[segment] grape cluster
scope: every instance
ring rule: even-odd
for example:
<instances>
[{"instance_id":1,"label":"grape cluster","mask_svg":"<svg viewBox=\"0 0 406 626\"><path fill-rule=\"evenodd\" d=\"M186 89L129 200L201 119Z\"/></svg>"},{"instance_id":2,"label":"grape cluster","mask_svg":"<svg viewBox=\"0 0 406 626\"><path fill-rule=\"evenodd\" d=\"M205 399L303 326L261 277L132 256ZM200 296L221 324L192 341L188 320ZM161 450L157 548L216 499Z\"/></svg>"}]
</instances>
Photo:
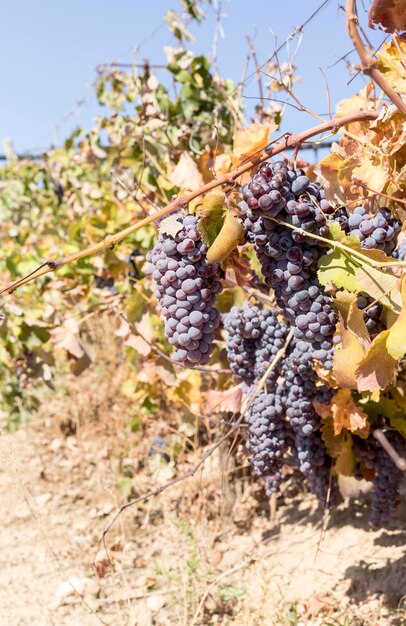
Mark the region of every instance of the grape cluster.
<instances>
[{"instance_id":1,"label":"grape cluster","mask_svg":"<svg viewBox=\"0 0 406 626\"><path fill-rule=\"evenodd\" d=\"M305 342L296 340L282 366L280 375L284 377L286 414L295 438L293 450L301 471L307 479L311 492L319 498L325 506L335 506L338 502L338 490L336 481L331 472L331 462L320 432L320 418L313 406L313 400L326 404L330 402L333 391L326 386L316 387L316 374L312 368L312 347Z\"/></svg>"},{"instance_id":2,"label":"grape cluster","mask_svg":"<svg viewBox=\"0 0 406 626\"><path fill-rule=\"evenodd\" d=\"M329 234L326 214L332 213L333 209L325 199L321 186L317 183L311 183L302 170L297 170L283 162L265 163L242 190L244 200L241 204L242 216L246 238L254 245L267 284L274 290L277 302L286 317L294 325L296 337L312 344L315 358L319 359L328 369L332 366L330 355L337 317L317 278L317 261L327 249L294 228L325 237Z\"/></svg>"},{"instance_id":3,"label":"grape cluster","mask_svg":"<svg viewBox=\"0 0 406 626\"><path fill-rule=\"evenodd\" d=\"M350 236L357 236L360 240L362 248L369 249L381 249L389 256L394 252L398 235L401 229L401 223L398 219L393 217L390 209L384 207L377 210L376 216L371 216L364 207L356 207L350 215L344 208L335 213L333 220L339 222L343 230Z\"/></svg>"},{"instance_id":4,"label":"grape cluster","mask_svg":"<svg viewBox=\"0 0 406 626\"><path fill-rule=\"evenodd\" d=\"M246 446L250 456L250 462L255 472L260 476L265 476L274 474L280 469L284 454L289 447L290 435L287 424L284 418L284 408L281 396L276 392L270 392L260 391L252 403L247 413L248 425L248 436Z\"/></svg>"},{"instance_id":5,"label":"grape cluster","mask_svg":"<svg viewBox=\"0 0 406 626\"><path fill-rule=\"evenodd\" d=\"M165 322L165 334L169 341L175 348L173 359L188 366L208 363L213 347L214 333L220 322L220 313L214 306L216 295L221 291L220 268L217 264L209 264L206 259L207 247L201 240L201 235L197 228L197 219L191 215L176 217L179 224L179 231L173 235L161 233L154 247L147 255L153 280L156 282L155 294L158 299Z\"/></svg>"},{"instance_id":6,"label":"grape cluster","mask_svg":"<svg viewBox=\"0 0 406 626\"><path fill-rule=\"evenodd\" d=\"M278 469L277 471L268 475L264 477L266 495L269 497L273 494L278 493L281 485L284 479L284 475L281 469Z\"/></svg>"},{"instance_id":7,"label":"grape cluster","mask_svg":"<svg viewBox=\"0 0 406 626\"><path fill-rule=\"evenodd\" d=\"M270 363L278 351L284 344L288 331L287 326L278 320L278 312L260 308L256 306L246 305L242 307L233 307L224 319L224 327L228 333L226 344L227 356L233 373L242 381L249 385L262 377ZM275 377L271 375L267 382L270 383Z\"/></svg>"},{"instance_id":8,"label":"grape cluster","mask_svg":"<svg viewBox=\"0 0 406 626\"><path fill-rule=\"evenodd\" d=\"M311 401L330 402L332 390L316 386L316 375L312 368L313 350L311 344L294 338L288 347L285 355L272 371L266 382L265 387L254 399L247 412L248 428L247 445L250 461L256 473L265 478L267 494L276 493L282 479L281 466L285 454L290 447L295 453L300 469L308 480L310 488L325 504L333 505L338 501L336 483L331 478L331 463L320 434L320 420ZM288 328L278 321L278 311L271 311L254 306L245 305L239 308L235 306L225 318L224 326L228 332L226 347L232 370L239 378L248 384L259 381L273 359L286 340Z\"/></svg>"},{"instance_id":9,"label":"grape cluster","mask_svg":"<svg viewBox=\"0 0 406 626\"><path fill-rule=\"evenodd\" d=\"M365 467L375 471L375 477L373 481L372 506L370 522L375 527L385 527L396 510L399 504L399 492L402 481L404 477L404 473L397 467L391 458L376 439L371 434L367 439L353 438L353 448L357 458L362 462ZM384 433L389 442L400 455L405 456L406 450L406 442L402 435L396 431L391 430Z\"/></svg>"}]
</instances>

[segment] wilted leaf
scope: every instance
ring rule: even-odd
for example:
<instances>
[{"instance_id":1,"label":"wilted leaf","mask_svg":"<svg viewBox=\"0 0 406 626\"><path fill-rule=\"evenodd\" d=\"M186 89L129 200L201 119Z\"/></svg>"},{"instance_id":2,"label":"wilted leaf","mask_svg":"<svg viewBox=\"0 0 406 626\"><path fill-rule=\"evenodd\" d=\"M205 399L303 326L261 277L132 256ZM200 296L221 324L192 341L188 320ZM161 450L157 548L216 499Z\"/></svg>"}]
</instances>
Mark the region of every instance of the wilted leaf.
<instances>
[{"instance_id":1,"label":"wilted leaf","mask_svg":"<svg viewBox=\"0 0 406 626\"><path fill-rule=\"evenodd\" d=\"M248 157L256 153L260 153L269 143L269 139L270 133L277 129L277 124L261 124L256 122L247 128L237 130L234 135L234 140L233 161L243 160Z\"/></svg>"},{"instance_id":2,"label":"wilted leaf","mask_svg":"<svg viewBox=\"0 0 406 626\"><path fill-rule=\"evenodd\" d=\"M387 341L390 331L386 330L380 333L374 340L365 356L359 362L356 372L357 387L359 391L372 391L376 389L384 389L393 381L397 368L397 360L392 357L388 352L387 345Z\"/></svg>"},{"instance_id":3,"label":"wilted leaf","mask_svg":"<svg viewBox=\"0 0 406 626\"><path fill-rule=\"evenodd\" d=\"M356 406L352 397L350 389L340 389L334 396L331 403L331 409L334 426L334 434L339 435L344 427L345 428L352 432L368 430L368 417L366 413Z\"/></svg>"},{"instance_id":4,"label":"wilted leaf","mask_svg":"<svg viewBox=\"0 0 406 626\"><path fill-rule=\"evenodd\" d=\"M183 152L175 168L169 178L171 182L182 190L195 191L204 185L203 177L197 165L188 152Z\"/></svg>"},{"instance_id":5,"label":"wilted leaf","mask_svg":"<svg viewBox=\"0 0 406 626\"><path fill-rule=\"evenodd\" d=\"M81 375L91 364L94 359L92 354L88 351L84 351L81 357L77 358L72 358L70 365L70 369L72 373L76 376Z\"/></svg>"},{"instance_id":6,"label":"wilted leaf","mask_svg":"<svg viewBox=\"0 0 406 626\"><path fill-rule=\"evenodd\" d=\"M213 413L228 412L235 413L240 412L242 400L242 390L240 385L224 391L211 390L208 392L206 408L208 414Z\"/></svg>"},{"instance_id":7,"label":"wilted leaf","mask_svg":"<svg viewBox=\"0 0 406 626\"><path fill-rule=\"evenodd\" d=\"M394 358L400 360L406 353L406 280L405 276L402 280L401 290L402 302L403 305L398 318L390 328L387 340L387 348L390 355Z\"/></svg>"},{"instance_id":8,"label":"wilted leaf","mask_svg":"<svg viewBox=\"0 0 406 626\"><path fill-rule=\"evenodd\" d=\"M374 0L369 12L369 27L372 28L376 25L381 25L385 32L393 33L396 31L399 33L406 30L406 6L404 0Z\"/></svg>"},{"instance_id":9,"label":"wilted leaf","mask_svg":"<svg viewBox=\"0 0 406 626\"><path fill-rule=\"evenodd\" d=\"M207 245L211 246L221 230L226 217L228 213L226 205L226 198L225 193L220 190L212 190L204 196L201 211L201 219L199 223L199 231L201 232L203 240Z\"/></svg>"},{"instance_id":10,"label":"wilted leaf","mask_svg":"<svg viewBox=\"0 0 406 626\"><path fill-rule=\"evenodd\" d=\"M208 250L207 255L208 262L213 263L223 263L229 256L234 249L241 243L243 243L244 231L241 221L238 218L233 212L229 211L226 216L224 222L220 231L216 238Z\"/></svg>"},{"instance_id":11,"label":"wilted leaf","mask_svg":"<svg viewBox=\"0 0 406 626\"><path fill-rule=\"evenodd\" d=\"M179 215L173 214L166 218L160 223L159 232L163 234L169 235L174 237L182 230L183 226L179 219Z\"/></svg>"},{"instance_id":12,"label":"wilted leaf","mask_svg":"<svg viewBox=\"0 0 406 626\"><path fill-rule=\"evenodd\" d=\"M374 109L375 105L374 90L373 83L369 82L359 93L340 101L337 106L335 117L341 117L361 110Z\"/></svg>"},{"instance_id":13,"label":"wilted leaf","mask_svg":"<svg viewBox=\"0 0 406 626\"><path fill-rule=\"evenodd\" d=\"M351 437L346 436L342 440L342 448L336 459L335 466L335 471L339 474L345 476L350 476L353 474L355 462L354 454L352 448L352 442Z\"/></svg>"},{"instance_id":14,"label":"wilted leaf","mask_svg":"<svg viewBox=\"0 0 406 626\"><path fill-rule=\"evenodd\" d=\"M151 348L149 344L143 339L141 337L134 334L130 334L127 338L124 343L125 346L130 347L134 349L143 356L147 356L151 353Z\"/></svg>"},{"instance_id":15,"label":"wilted leaf","mask_svg":"<svg viewBox=\"0 0 406 626\"><path fill-rule=\"evenodd\" d=\"M237 284L240 286L247 284L247 277L250 273L252 268L247 258L240 256L238 249L234 249L231 253L228 260L228 268L234 271Z\"/></svg>"},{"instance_id":16,"label":"wilted leaf","mask_svg":"<svg viewBox=\"0 0 406 626\"><path fill-rule=\"evenodd\" d=\"M174 366L168 360L161 358L156 362L156 373L160 380L164 382L167 386L177 386L179 383L178 376Z\"/></svg>"},{"instance_id":17,"label":"wilted leaf","mask_svg":"<svg viewBox=\"0 0 406 626\"><path fill-rule=\"evenodd\" d=\"M336 305L339 311L340 324L339 325L339 332L341 339L341 345L336 348L334 358L333 372L338 385L344 387L357 388L357 383L356 370L358 365L363 358L366 350L370 344L369 335L365 325L362 311L357 307L356 300L356 296L347 292L339 292L337 295Z\"/></svg>"}]
</instances>

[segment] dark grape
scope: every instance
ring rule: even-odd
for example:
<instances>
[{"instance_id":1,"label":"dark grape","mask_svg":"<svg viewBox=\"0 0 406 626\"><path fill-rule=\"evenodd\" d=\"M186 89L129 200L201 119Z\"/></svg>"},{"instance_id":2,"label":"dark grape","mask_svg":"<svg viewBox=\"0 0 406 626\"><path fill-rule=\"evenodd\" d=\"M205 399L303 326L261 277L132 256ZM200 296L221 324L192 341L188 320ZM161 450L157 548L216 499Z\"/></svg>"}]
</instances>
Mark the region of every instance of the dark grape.
<instances>
[{"instance_id":1,"label":"dark grape","mask_svg":"<svg viewBox=\"0 0 406 626\"><path fill-rule=\"evenodd\" d=\"M197 228L197 220L194 216L176 217L181 227L175 236L160 233L154 248L146 255L150 265L150 272L156 284L156 293L165 321L165 333L169 341L175 348L173 359L186 365L208 364L214 338L213 331L219 326L220 315L217 309L213 307L215 296L222 288L220 280L221 272L219 265L208 263L206 259L207 246L202 243L200 234Z\"/></svg>"},{"instance_id":2,"label":"dark grape","mask_svg":"<svg viewBox=\"0 0 406 626\"><path fill-rule=\"evenodd\" d=\"M359 461L366 467L375 471L375 477L373 481L372 504L371 516L370 520L373 527L386 527L399 504L399 492L401 484L404 478L404 473L395 464L392 459L377 440L371 435L366 439L362 439L358 437L354 437L353 442L353 446L355 454ZM384 433L389 442L400 455L404 457L406 452L406 444L405 440L399 432L389 430Z\"/></svg>"}]
</instances>

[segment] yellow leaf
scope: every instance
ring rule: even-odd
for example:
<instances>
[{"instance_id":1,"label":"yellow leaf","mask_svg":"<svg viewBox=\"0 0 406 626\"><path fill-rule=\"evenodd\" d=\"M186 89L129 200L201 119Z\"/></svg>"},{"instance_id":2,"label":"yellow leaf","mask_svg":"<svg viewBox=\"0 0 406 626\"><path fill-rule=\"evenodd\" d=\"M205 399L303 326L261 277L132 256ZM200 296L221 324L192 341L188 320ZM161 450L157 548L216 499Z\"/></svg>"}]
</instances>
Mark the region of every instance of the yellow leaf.
<instances>
[{"instance_id":1,"label":"yellow leaf","mask_svg":"<svg viewBox=\"0 0 406 626\"><path fill-rule=\"evenodd\" d=\"M221 263L227 259L230 254L239 244L243 242L244 230L241 222L230 210L227 214L222 227L219 233L207 252L207 261L210 263Z\"/></svg>"},{"instance_id":2,"label":"yellow leaf","mask_svg":"<svg viewBox=\"0 0 406 626\"><path fill-rule=\"evenodd\" d=\"M244 129L239 129L234 133L233 163L240 161L256 153L260 153L269 143L269 135L277 128L276 124L261 124L256 122Z\"/></svg>"},{"instance_id":3,"label":"yellow leaf","mask_svg":"<svg viewBox=\"0 0 406 626\"><path fill-rule=\"evenodd\" d=\"M357 388L357 380L356 373L357 367L363 358L366 350L370 344L369 335L365 325L362 311L357 307L356 300L356 295L345 292L337 292L337 298L336 305L338 309L340 321L339 326L339 332L341 339L341 345L335 350L333 371L337 384L342 387Z\"/></svg>"},{"instance_id":4,"label":"yellow leaf","mask_svg":"<svg viewBox=\"0 0 406 626\"><path fill-rule=\"evenodd\" d=\"M374 104L375 100L373 97L373 83L369 82L359 93L352 96L352 97L341 100L337 106L335 117L341 117L361 110L374 109Z\"/></svg>"},{"instance_id":5,"label":"yellow leaf","mask_svg":"<svg viewBox=\"0 0 406 626\"><path fill-rule=\"evenodd\" d=\"M171 182L182 190L187 190L194 191L203 186L204 182L203 177L196 163L187 152L183 152L175 168L169 178Z\"/></svg>"},{"instance_id":6,"label":"yellow leaf","mask_svg":"<svg viewBox=\"0 0 406 626\"><path fill-rule=\"evenodd\" d=\"M387 350L392 357L399 360L406 354L406 278L403 277L401 285L402 305L403 303L402 309L397 319L391 327L389 333L386 343Z\"/></svg>"},{"instance_id":7,"label":"yellow leaf","mask_svg":"<svg viewBox=\"0 0 406 626\"><path fill-rule=\"evenodd\" d=\"M343 438L341 451L337 457L335 465L335 470L337 474L345 476L353 476L354 466L355 462L354 455L352 448L352 441L350 436Z\"/></svg>"},{"instance_id":8,"label":"yellow leaf","mask_svg":"<svg viewBox=\"0 0 406 626\"><path fill-rule=\"evenodd\" d=\"M334 434L339 435L344 427L345 428L352 432L359 431L364 431L369 428L367 416L359 407L357 407L353 400L350 389L340 389L335 395L332 400L331 406L331 410L333 418L334 428Z\"/></svg>"},{"instance_id":9,"label":"yellow leaf","mask_svg":"<svg viewBox=\"0 0 406 626\"><path fill-rule=\"evenodd\" d=\"M390 44L384 43L381 48L377 53L377 60L376 64L378 69L382 72L386 81L400 94L406 94L406 72L403 64L406 53L406 43L397 38L396 44L392 41ZM402 11L405 11L404 6Z\"/></svg>"}]
</instances>

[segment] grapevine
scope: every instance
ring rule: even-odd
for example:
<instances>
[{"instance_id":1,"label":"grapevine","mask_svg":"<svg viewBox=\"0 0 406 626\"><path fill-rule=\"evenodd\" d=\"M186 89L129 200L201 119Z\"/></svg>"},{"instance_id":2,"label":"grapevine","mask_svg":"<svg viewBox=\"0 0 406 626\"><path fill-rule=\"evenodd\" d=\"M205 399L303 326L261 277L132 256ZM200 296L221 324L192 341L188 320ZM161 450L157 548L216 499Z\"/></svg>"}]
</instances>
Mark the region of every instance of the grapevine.
<instances>
[{"instance_id":1,"label":"grapevine","mask_svg":"<svg viewBox=\"0 0 406 626\"><path fill-rule=\"evenodd\" d=\"M181 48L163 68L170 80L160 81L148 67L129 73L106 67L98 73L97 92L100 104L109 108L90 132L80 131L39 161L12 159L0 172L1 263L0 370L3 382L2 406L8 412L10 425L20 424L37 405L41 384L52 387L61 352L75 377L93 362L81 323L103 310L114 320L132 365L126 392L144 409L162 417L154 393L172 400L180 414L188 404L205 417L210 392L242 394L231 427L216 446L240 429L252 475L263 480L268 494L278 494L288 464L300 471L309 490L329 509L340 505L339 474L372 482L372 526L390 525L399 502L403 472L374 436L379 428L398 455L406 456L404 363L406 352L406 247L404 233L404 69L405 43L386 43L372 60L360 41L353 1L347 1L347 24L364 72L380 86L394 106L375 93L371 85L353 99L339 103L336 114L308 129L293 135L280 129L280 115L256 112L255 123L247 126L239 87L218 77L207 59ZM301 159L305 142L330 132L338 143L314 168ZM136 376L149 358L160 372L158 392L146 375ZM269 92L284 88L297 104L290 76L280 78Z\"/></svg>"}]
</instances>

